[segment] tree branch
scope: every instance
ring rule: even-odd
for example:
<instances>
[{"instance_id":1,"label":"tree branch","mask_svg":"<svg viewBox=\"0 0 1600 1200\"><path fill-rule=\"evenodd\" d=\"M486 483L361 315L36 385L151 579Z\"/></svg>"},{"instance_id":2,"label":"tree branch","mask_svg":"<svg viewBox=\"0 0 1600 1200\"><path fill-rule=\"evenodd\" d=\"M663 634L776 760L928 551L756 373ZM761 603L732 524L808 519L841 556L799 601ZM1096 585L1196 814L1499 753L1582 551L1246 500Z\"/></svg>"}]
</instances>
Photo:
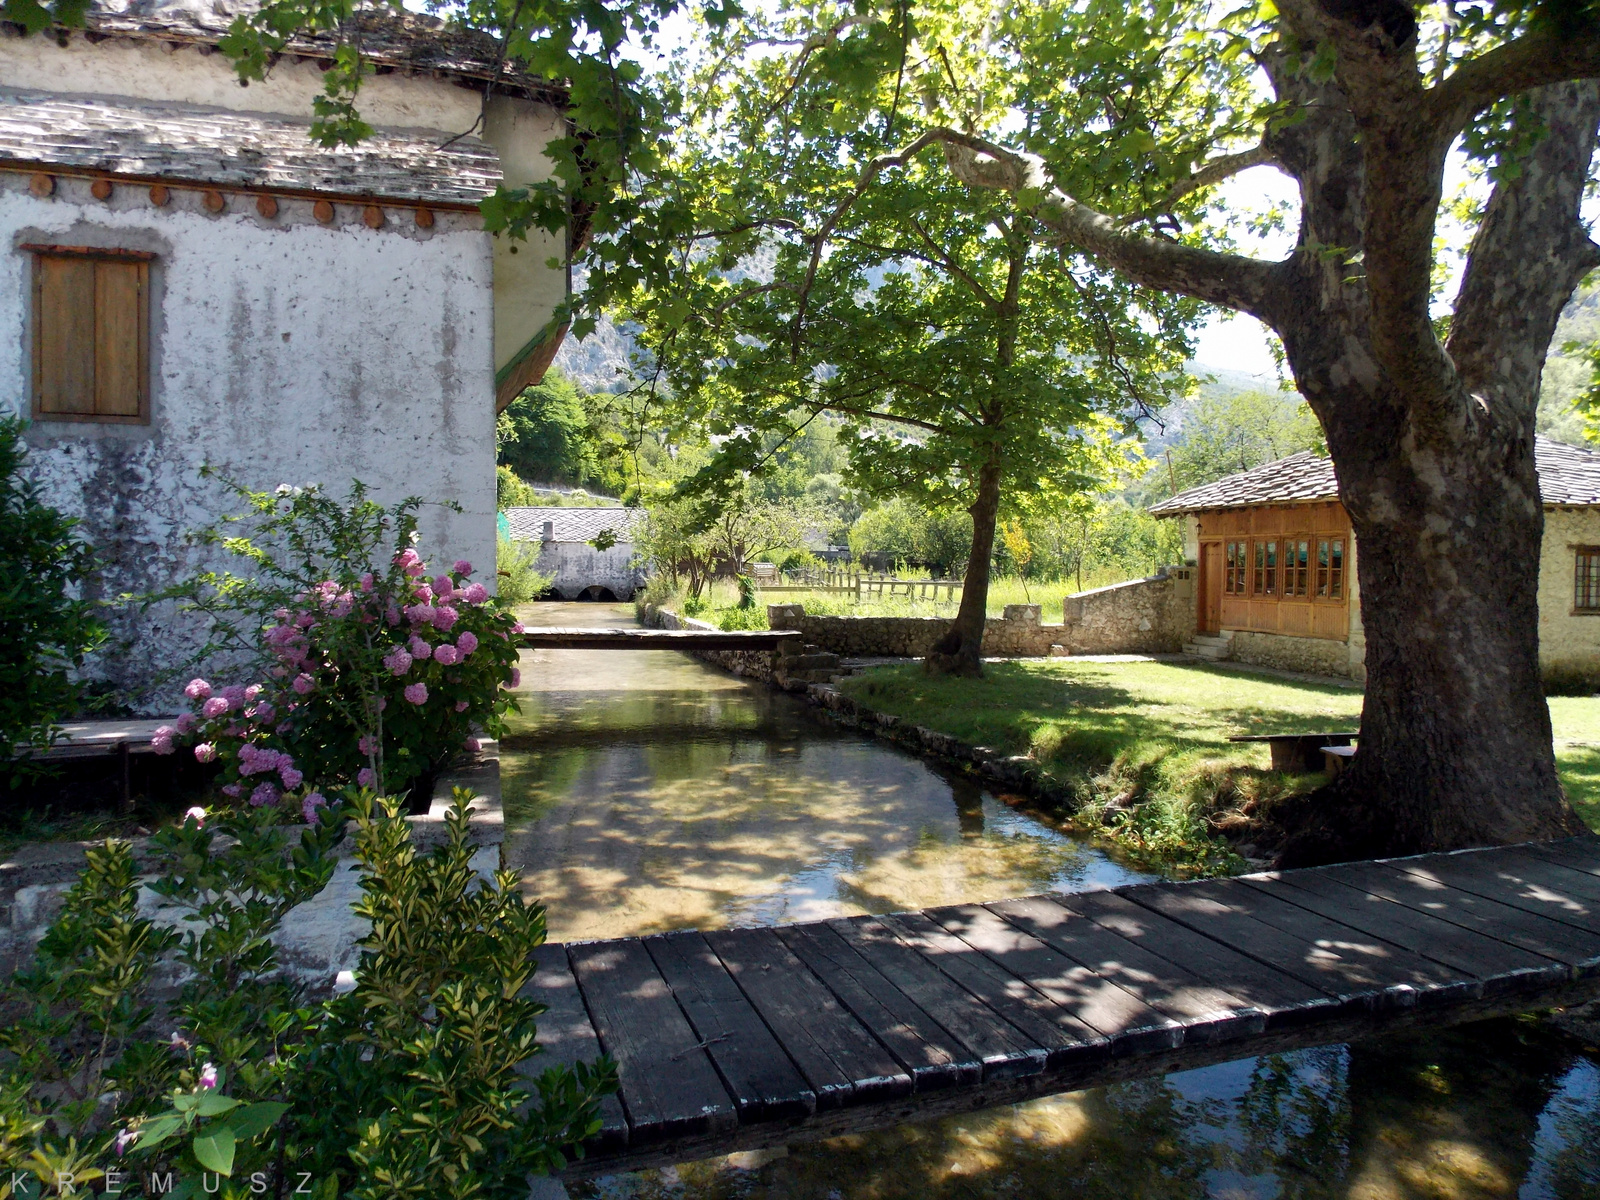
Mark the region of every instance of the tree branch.
<instances>
[{"instance_id":1,"label":"tree branch","mask_svg":"<svg viewBox=\"0 0 1600 1200\"><path fill-rule=\"evenodd\" d=\"M1122 224L1130 224L1146 220L1168 213L1178 201L1200 189L1217 183L1258 165L1279 165L1275 156L1263 143L1247 150L1222 156L1208 161L1202 167L1174 185L1159 203L1136 215L1123 219Z\"/></svg>"},{"instance_id":2,"label":"tree branch","mask_svg":"<svg viewBox=\"0 0 1600 1200\"><path fill-rule=\"evenodd\" d=\"M1274 323L1269 299L1278 264L1195 247L1130 231L1113 219L1053 187L1038 156L1011 151L986 140L948 128L936 128L925 133L913 145L920 149L931 143L942 144L951 173L966 186L1018 193L1037 192L1042 196L1033 214L1056 238L1115 267L1143 286L1187 295Z\"/></svg>"},{"instance_id":3,"label":"tree branch","mask_svg":"<svg viewBox=\"0 0 1600 1200\"><path fill-rule=\"evenodd\" d=\"M1553 32L1538 31L1510 41L1462 63L1459 67L1426 95L1427 112L1439 138L1448 143L1454 140L1475 115L1498 100L1546 85L1575 80L1600 78L1600 30L1592 30L1589 36L1561 36Z\"/></svg>"}]
</instances>

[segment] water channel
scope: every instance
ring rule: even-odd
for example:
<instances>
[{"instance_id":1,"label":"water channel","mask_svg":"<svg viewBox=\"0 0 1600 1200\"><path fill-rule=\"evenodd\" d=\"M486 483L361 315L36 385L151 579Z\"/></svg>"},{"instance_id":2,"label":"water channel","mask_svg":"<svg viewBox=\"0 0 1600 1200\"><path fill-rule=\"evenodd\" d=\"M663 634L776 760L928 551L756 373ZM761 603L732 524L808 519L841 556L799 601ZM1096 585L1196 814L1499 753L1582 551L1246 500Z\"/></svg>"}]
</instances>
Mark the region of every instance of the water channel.
<instances>
[{"instance_id":1,"label":"water channel","mask_svg":"<svg viewBox=\"0 0 1600 1200\"><path fill-rule=\"evenodd\" d=\"M548 906L551 940L614 937L693 927L770 924L1115 885L1144 877L1029 810L880 742L830 724L801 702L674 652L525 651L520 713L501 748L509 865ZM880 1200L1049 1196L1461 1200L1495 1197L1600 1199L1600 1049L1580 1046L1529 1017L1396 1040L1268 1056L885 1131L570 1185L574 1197ZM523 617L531 625L632 626L631 606L541 603Z\"/></svg>"}]
</instances>

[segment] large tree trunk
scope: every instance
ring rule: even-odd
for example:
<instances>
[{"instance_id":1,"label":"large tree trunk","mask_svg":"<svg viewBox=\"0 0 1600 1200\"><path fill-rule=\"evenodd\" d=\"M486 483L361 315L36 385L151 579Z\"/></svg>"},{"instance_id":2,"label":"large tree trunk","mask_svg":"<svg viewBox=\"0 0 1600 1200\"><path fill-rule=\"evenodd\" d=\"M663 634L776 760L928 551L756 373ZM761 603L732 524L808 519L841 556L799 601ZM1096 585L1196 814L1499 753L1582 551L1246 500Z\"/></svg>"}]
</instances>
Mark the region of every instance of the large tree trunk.
<instances>
[{"instance_id":1,"label":"large tree trunk","mask_svg":"<svg viewBox=\"0 0 1600 1200\"><path fill-rule=\"evenodd\" d=\"M1591 83L1543 88L1531 101L1548 132L1510 178L1497 187L1476 237L1456 308L1448 355L1434 377L1402 389L1377 364L1365 306L1332 323L1323 304L1279 323L1298 382L1323 423L1353 526L1368 674L1358 753L1340 779L1282 814L1289 836L1279 862L1286 866L1361 856L1400 854L1560 836L1583 831L1558 782L1538 654L1538 601L1543 512L1534 458L1534 418L1543 363L1561 308L1595 258L1576 218L1600 117L1600 88Z\"/></svg>"},{"instance_id":2,"label":"large tree trunk","mask_svg":"<svg viewBox=\"0 0 1600 1200\"><path fill-rule=\"evenodd\" d=\"M980 469L976 498L969 511L973 519L972 548L964 578L962 599L954 624L925 659L925 667L929 672L979 677L982 673L982 642L986 621L987 601L1001 488L1001 466L997 456L992 455Z\"/></svg>"}]
</instances>

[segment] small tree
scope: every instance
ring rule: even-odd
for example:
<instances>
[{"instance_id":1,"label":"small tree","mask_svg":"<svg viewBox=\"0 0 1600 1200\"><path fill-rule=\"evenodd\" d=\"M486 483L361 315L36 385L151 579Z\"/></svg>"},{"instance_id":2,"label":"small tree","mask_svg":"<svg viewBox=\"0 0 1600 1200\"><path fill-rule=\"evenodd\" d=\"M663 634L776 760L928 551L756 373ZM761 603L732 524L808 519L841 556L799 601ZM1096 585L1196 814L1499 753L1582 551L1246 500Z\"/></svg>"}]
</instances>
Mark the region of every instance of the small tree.
<instances>
[{"instance_id":1,"label":"small tree","mask_svg":"<svg viewBox=\"0 0 1600 1200\"><path fill-rule=\"evenodd\" d=\"M17 776L25 770L27 750L48 746L59 733L59 724L78 704L82 690L72 672L105 637L105 628L96 616L97 604L83 594L96 566L96 553L76 532L77 523L41 501L39 486L25 475L26 447L22 439L25 421L0 417L0 670L8 684L0 693L0 764Z\"/></svg>"}]
</instances>

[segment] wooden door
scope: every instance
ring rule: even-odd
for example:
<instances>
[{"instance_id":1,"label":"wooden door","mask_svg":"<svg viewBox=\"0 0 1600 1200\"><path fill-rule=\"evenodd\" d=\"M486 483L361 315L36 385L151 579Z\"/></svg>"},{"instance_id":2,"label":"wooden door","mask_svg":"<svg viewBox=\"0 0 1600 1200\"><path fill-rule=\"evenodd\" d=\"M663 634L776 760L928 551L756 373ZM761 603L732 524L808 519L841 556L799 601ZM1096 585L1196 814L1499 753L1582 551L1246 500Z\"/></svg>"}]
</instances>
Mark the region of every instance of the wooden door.
<instances>
[{"instance_id":1,"label":"wooden door","mask_svg":"<svg viewBox=\"0 0 1600 1200\"><path fill-rule=\"evenodd\" d=\"M1214 634L1220 631L1222 591L1223 587L1222 543L1202 543L1199 576L1197 619L1198 633Z\"/></svg>"}]
</instances>

